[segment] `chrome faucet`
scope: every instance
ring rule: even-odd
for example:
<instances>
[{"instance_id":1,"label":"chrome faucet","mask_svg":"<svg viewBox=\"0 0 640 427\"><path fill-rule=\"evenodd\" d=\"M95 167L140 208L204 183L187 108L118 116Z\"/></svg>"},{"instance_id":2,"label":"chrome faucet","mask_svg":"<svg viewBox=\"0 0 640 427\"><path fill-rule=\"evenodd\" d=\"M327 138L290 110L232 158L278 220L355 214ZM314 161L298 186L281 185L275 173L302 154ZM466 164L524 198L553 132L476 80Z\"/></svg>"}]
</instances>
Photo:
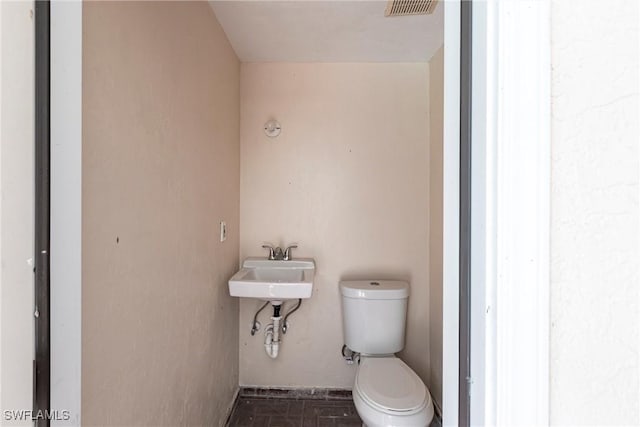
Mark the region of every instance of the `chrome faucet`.
<instances>
[{"instance_id":1,"label":"chrome faucet","mask_svg":"<svg viewBox=\"0 0 640 427\"><path fill-rule=\"evenodd\" d=\"M283 256L283 260L288 261L292 259L291 249L295 249L299 246L295 245L289 245L285 250Z\"/></svg>"},{"instance_id":2,"label":"chrome faucet","mask_svg":"<svg viewBox=\"0 0 640 427\"><path fill-rule=\"evenodd\" d=\"M277 259L275 257L274 247L270 245L262 245L262 248L270 250L269 251L268 260L273 260Z\"/></svg>"},{"instance_id":3,"label":"chrome faucet","mask_svg":"<svg viewBox=\"0 0 640 427\"><path fill-rule=\"evenodd\" d=\"M283 251L281 247L274 247L270 245L262 245L262 248L269 250L268 260L281 260L288 261L292 259L291 250L297 248L297 245L290 245Z\"/></svg>"}]
</instances>

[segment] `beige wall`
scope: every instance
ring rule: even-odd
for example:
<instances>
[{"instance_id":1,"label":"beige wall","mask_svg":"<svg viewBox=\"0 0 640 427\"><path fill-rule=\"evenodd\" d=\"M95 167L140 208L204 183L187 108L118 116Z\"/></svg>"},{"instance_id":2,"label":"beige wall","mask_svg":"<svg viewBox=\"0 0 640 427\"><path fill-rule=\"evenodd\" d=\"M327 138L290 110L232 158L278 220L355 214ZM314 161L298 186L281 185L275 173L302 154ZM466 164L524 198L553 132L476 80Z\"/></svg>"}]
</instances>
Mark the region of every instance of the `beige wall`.
<instances>
[{"instance_id":1,"label":"beige wall","mask_svg":"<svg viewBox=\"0 0 640 427\"><path fill-rule=\"evenodd\" d=\"M430 377L430 391L438 406L442 408L442 372L443 344L442 339L443 317L443 282L442 278L443 258L443 133L444 99L444 46L434 54L429 63L429 91L430 161L429 165L430 201L429 246L429 282L430 286L429 305Z\"/></svg>"},{"instance_id":2,"label":"beige wall","mask_svg":"<svg viewBox=\"0 0 640 427\"><path fill-rule=\"evenodd\" d=\"M133 3L85 2L83 20L83 168L82 425L222 425L238 383L238 301L228 295L227 280L238 266L239 206L239 63L207 3L137 2ZM225 219L229 228L227 242L219 243L218 222Z\"/></svg>"},{"instance_id":3,"label":"beige wall","mask_svg":"<svg viewBox=\"0 0 640 427\"><path fill-rule=\"evenodd\" d=\"M550 396L551 424L556 425L640 425L639 308L639 252L638 243L639 139L639 13L637 0L602 2L594 0L575 2L553 0L552 5L552 205L551 230L551 291Z\"/></svg>"},{"instance_id":4,"label":"beige wall","mask_svg":"<svg viewBox=\"0 0 640 427\"><path fill-rule=\"evenodd\" d=\"M262 63L241 65L241 258L266 254L259 246L267 241L282 245L296 241L299 245L294 257L315 257L317 269L313 295L291 318L291 326L283 341L278 359L272 360L264 352L262 331L253 337L249 333L251 318L261 302L249 300L240 301L240 385L352 388L356 366L346 365L339 353L342 345L341 302L338 285L343 278L400 278L411 282L407 344L402 356L425 381L429 381L429 187L428 64L346 64ZM282 135L271 140L263 133L263 125L271 116L282 123ZM260 318L264 325L270 321L264 312Z\"/></svg>"}]
</instances>

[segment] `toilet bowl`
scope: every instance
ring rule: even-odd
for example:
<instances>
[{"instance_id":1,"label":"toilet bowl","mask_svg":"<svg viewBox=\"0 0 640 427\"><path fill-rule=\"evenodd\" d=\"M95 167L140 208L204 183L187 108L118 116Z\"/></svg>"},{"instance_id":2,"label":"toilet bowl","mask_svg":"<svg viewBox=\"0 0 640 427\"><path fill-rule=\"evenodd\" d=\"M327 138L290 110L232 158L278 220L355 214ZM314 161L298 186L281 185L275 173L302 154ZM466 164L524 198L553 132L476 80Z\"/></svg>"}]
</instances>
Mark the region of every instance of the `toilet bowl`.
<instances>
[{"instance_id":1,"label":"toilet bowl","mask_svg":"<svg viewBox=\"0 0 640 427\"><path fill-rule=\"evenodd\" d=\"M425 427L429 425L434 415L434 407L429 391L418 375L406 364L394 355L404 347L407 302L409 295L409 284L401 281L365 280L363 281L344 281L340 283L343 312L343 329L346 347L352 352L360 355L353 391L354 404L359 415L367 427Z\"/></svg>"},{"instance_id":2,"label":"toilet bowl","mask_svg":"<svg viewBox=\"0 0 640 427\"><path fill-rule=\"evenodd\" d=\"M419 377L400 359L394 356L387 357L361 357L353 390L353 397L357 412L367 427L427 427L435 414L432 400L427 388Z\"/></svg>"}]
</instances>

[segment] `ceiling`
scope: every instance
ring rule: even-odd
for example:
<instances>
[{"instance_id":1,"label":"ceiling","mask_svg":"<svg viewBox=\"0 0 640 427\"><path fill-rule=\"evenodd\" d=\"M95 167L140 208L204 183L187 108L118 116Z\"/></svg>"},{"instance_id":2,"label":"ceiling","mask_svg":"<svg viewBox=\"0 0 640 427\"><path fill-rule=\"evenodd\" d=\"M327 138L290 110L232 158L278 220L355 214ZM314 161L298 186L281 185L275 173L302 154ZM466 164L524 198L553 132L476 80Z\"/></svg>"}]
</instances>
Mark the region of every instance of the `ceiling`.
<instances>
[{"instance_id":1,"label":"ceiling","mask_svg":"<svg viewBox=\"0 0 640 427\"><path fill-rule=\"evenodd\" d=\"M444 2L440 2L432 15L384 17L387 2L382 0L368 1L352 1L338 0L328 1L298 0L280 1L260 0L246 1L242 0L230 1L209 0L211 5L237 55L242 62L427 62L443 42L443 16Z\"/></svg>"}]
</instances>

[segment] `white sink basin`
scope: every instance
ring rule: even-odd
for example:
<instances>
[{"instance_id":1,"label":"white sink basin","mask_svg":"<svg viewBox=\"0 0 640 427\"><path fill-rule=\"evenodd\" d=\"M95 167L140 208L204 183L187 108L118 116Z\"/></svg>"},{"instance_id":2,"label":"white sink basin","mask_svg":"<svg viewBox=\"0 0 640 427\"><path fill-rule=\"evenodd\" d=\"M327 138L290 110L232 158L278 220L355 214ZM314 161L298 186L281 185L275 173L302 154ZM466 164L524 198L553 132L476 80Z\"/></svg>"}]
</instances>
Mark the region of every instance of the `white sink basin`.
<instances>
[{"instance_id":1,"label":"white sink basin","mask_svg":"<svg viewBox=\"0 0 640 427\"><path fill-rule=\"evenodd\" d=\"M230 296L255 298L267 301L276 302L293 299L311 298L315 271L315 263L313 259L303 258L285 261L251 257L245 260L241 269L228 281Z\"/></svg>"}]
</instances>

